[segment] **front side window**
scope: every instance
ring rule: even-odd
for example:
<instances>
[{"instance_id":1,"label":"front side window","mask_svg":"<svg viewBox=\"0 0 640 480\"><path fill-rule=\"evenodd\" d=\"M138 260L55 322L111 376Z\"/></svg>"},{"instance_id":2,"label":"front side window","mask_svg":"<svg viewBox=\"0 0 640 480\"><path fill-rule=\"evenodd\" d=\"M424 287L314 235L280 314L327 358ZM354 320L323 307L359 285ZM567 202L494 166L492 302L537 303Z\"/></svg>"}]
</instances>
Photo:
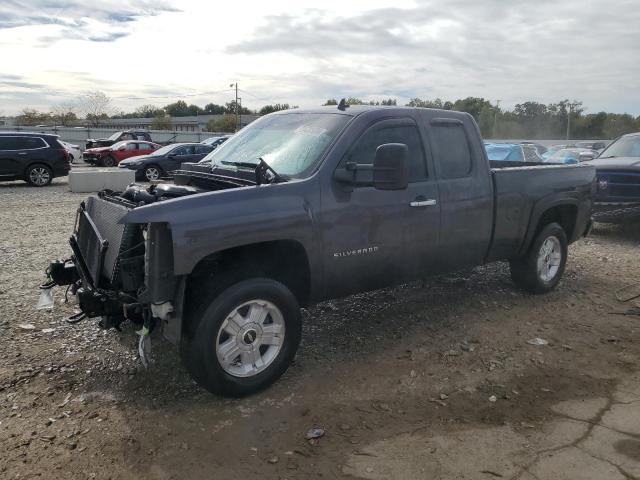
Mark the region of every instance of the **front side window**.
<instances>
[{"instance_id":1,"label":"front side window","mask_svg":"<svg viewBox=\"0 0 640 480\"><path fill-rule=\"evenodd\" d=\"M140 143L139 145L139 149L142 150L151 150L153 149L152 145L151 145L147 143Z\"/></svg>"},{"instance_id":2,"label":"front side window","mask_svg":"<svg viewBox=\"0 0 640 480\"><path fill-rule=\"evenodd\" d=\"M453 123L436 123L431 125L431 135L434 154L438 161L440 177L444 179L452 179L466 177L470 176L472 167L471 154L467 138L463 124Z\"/></svg>"},{"instance_id":3,"label":"front side window","mask_svg":"<svg viewBox=\"0 0 640 480\"><path fill-rule=\"evenodd\" d=\"M126 150L131 151L136 150L138 146L136 143L129 143L127 144L126 145Z\"/></svg>"},{"instance_id":4,"label":"front side window","mask_svg":"<svg viewBox=\"0 0 640 480\"><path fill-rule=\"evenodd\" d=\"M427 175L424 152L417 127L413 125L384 125L374 126L365 132L346 156L341 163L342 167L347 162L354 162L360 164L372 164L374 159L377 148L381 145L391 143L399 143L407 145L408 149L407 165L409 182L416 182L427 179ZM357 170L357 181L369 182L373 180L372 170Z\"/></svg>"}]
</instances>

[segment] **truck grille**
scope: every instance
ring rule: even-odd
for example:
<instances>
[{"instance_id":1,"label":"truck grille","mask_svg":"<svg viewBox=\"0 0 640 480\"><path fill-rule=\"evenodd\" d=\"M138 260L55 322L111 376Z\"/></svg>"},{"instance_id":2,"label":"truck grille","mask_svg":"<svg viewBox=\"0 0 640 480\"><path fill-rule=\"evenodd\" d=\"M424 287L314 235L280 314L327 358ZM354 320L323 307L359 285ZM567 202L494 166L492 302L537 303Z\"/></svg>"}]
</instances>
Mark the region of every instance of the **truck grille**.
<instances>
[{"instance_id":1,"label":"truck grille","mask_svg":"<svg viewBox=\"0 0 640 480\"><path fill-rule=\"evenodd\" d=\"M117 222L129 211L125 206L104 200L96 196L90 196L80 209L76 229L74 236L80 253L94 284L98 286L105 281L111 284L114 280L117 270L117 261L125 233L125 226Z\"/></svg>"},{"instance_id":2,"label":"truck grille","mask_svg":"<svg viewBox=\"0 0 640 480\"><path fill-rule=\"evenodd\" d=\"M608 171L597 171L597 181L598 191L596 197L596 201L640 201L640 172Z\"/></svg>"}]
</instances>

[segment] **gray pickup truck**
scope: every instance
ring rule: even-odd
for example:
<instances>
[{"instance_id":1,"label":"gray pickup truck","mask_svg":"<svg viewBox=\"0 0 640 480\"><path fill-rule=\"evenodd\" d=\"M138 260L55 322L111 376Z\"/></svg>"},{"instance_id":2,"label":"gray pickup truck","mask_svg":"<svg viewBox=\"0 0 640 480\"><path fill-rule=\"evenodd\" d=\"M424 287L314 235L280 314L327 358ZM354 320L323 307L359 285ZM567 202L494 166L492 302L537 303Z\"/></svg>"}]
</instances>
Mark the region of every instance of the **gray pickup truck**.
<instances>
[{"instance_id":1,"label":"gray pickup truck","mask_svg":"<svg viewBox=\"0 0 640 480\"><path fill-rule=\"evenodd\" d=\"M173 183L148 186L132 185L123 192L104 191L85 200L78 209L69 258L49 264L50 285L68 285L77 296L82 315L99 318L101 328L117 327L126 319L141 327L142 337L155 328L179 347L185 366L196 381L213 393L235 396L248 394L270 385L287 369L297 350L301 334L300 308L316 302L499 260L509 261L514 284L532 293L543 293L555 288L564 271L568 245L589 232L595 167L498 162L490 166L476 122L466 113L430 109L383 107L347 107L343 105L312 110L293 110L266 115L245 128L198 164L183 164Z\"/></svg>"}]
</instances>

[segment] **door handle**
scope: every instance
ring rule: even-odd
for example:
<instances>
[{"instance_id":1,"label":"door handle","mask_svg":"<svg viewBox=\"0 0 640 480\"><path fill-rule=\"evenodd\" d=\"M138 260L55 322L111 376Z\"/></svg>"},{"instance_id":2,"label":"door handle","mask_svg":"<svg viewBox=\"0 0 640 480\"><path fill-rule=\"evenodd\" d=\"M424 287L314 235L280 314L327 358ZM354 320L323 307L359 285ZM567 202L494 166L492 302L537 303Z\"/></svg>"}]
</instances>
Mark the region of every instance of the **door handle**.
<instances>
[{"instance_id":1,"label":"door handle","mask_svg":"<svg viewBox=\"0 0 640 480\"><path fill-rule=\"evenodd\" d=\"M410 202L410 206L413 207L417 207L432 206L437 204L437 203L436 199L429 199L425 200L418 200Z\"/></svg>"}]
</instances>

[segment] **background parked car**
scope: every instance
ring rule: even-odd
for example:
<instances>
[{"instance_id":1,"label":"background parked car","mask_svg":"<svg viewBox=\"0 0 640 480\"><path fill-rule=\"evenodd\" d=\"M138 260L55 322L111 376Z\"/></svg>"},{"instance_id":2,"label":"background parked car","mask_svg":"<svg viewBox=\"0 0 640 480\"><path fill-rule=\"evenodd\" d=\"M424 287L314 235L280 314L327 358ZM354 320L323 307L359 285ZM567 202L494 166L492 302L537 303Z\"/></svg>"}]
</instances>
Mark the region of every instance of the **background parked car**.
<instances>
[{"instance_id":1,"label":"background parked car","mask_svg":"<svg viewBox=\"0 0 640 480\"><path fill-rule=\"evenodd\" d=\"M163 147L150 154L123 161L119 163L119 168L125 168L136 171L136 179L149 181L158 179L166 176L175 170L179 169L182 163L191 162L197 162L203 158L215 148L210 145L206 145L199 143L178 143Z\"/></svg>"},{"instance_id":2,"label":"background parked car","mask_svg":"<svg viewBox=\"0 0 640 480\"><path fill-rule=\"evenodd\" d=\"M535 146L528 144L516 144L495 143L491 144L486 144L485 146L489 160L498 161L532 162L542 162L542 158L538 154Z\"/></svg>"},{"instance_id":3,"label":"background parked car","mask_svg":"<svg viewBox=\"0 0 640 480\"><path fill-rule=\"evenodd\" d=\"M58 140L59 142L67 151L69 154L71 164L76 161L82 160L82 152L79 146L77 145L62 141L63 140Z\"/></svg>"},{"instance_id":4,"label":"background parked car","mask_svg":"<svg viewBox=\"0 0 640 480\"><path fill-rule=\"evenodd\" d=\"M228 135L224 136L217 136L211 137L206 139L201 142L203 144L212 146L214 150L215 149L231 137L231 135Z\"/></svg>"},{"instance_id":5,"label":"background parked car","mask_svg":"<svg viewBox=\"0 0 640 480\"><path fill-rule=\"evenodd\" d=\"M621 136L615 140L605 148L596 159L587 163L596 167L596 191L593 212L594 219L599 222L612 223L640 223L640 132Z\"/></svg>"},{"instance_id":6,"label":"background parked car","mask_svg":"<svg viewBox=\"0 0 640 480\"><path fill-rule=\"evenodd\" d=\"M543 154L547 152L548 148L548 147L545 146L537 143L528 141L523 141L525 142L521 142L521 145L534 147L538 155L538 156L542 157Z\"/></svg>"},{"instance_id":7,"label":"background parked car","mask_svg":"<svg viewBox=\"0 0 640 480\"><path fill-rule=\"evenodd\" d=\"M152 142L149 132L143 131L128 130L126 131L120 131L116 132L107 138L97 139L87 139L85 147L88 148L105 147L113 145L118 142L128 140L141 140L149 142Z\"/></svg>"},{"instance_id":8,"label":"background parked car","mask_svg":"<svg viewBox=\"0 0 640 480\"><path fill-rule=\"evenodd\" d=\"M605 142L599 141L580 141L582 142L577 142L576 141L575 146L581 148L586 148L597 151L599 152L603 150L606 146Z\"/></svg>"},{"instance_id":9,"label":"background parked car","mask_svg":"<svg viewBox=\"0 0 640 480\"><path fill-rule=\"evenodd\" d=\"M109 147L101 147L85 150L83 157L85 162L95 165L110 167L118 165L119 162L127 158L148 154L160 148L160 145L151 142L131 140L116 143Z\"/></svg>"},{"instance_id":10,"label":"background parked car","mask_svg":"<svg viewBox=\"0 0 640 480\"><path fill-rule=\"evenodd\" d=\"M33 186L39 187L49 185L54 177L66 176L70 169L69 153L59 141L57 135L19 132L0 132L0 180L6 181L15 180L23 180Z\"/></svg>"},{"instance_id":11,"label":"background parked car","mask_svg":"<svg viewBox=\"0 0 640 480\"><path fill-rule=\"evenodd\" d=\"M590 158L587 160L592 160L596 153L595 151L587 148L564 148L556 151L544 159L544 163L569 164L577 164L584 160L584 157L581 158L581 154L590 154Z\"/></svg>"}]
</instances>

